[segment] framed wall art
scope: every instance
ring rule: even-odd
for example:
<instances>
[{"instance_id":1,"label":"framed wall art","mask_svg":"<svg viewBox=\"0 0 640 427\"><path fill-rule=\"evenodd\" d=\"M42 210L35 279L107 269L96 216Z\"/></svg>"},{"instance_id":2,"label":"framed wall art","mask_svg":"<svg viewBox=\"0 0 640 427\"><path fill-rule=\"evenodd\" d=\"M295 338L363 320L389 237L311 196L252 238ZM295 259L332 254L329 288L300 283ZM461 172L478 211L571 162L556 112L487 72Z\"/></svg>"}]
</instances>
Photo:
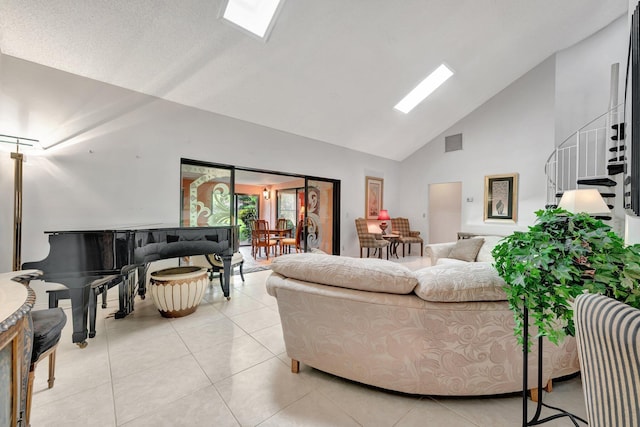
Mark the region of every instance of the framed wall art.
<instances>
[{"instance_id":1,"label":"framed wall art","mask_svg":"<svg viewBox=\"0 0 640 427\"><path fill-rule=\"evenodd\" d=\"M485 176L484 217L484 222L502 222L517 223L517 198L518 176L517 172L512 174L494 175Z\"/></svg>"},{"instance_id":2,"label":"framed wall art","mask_svg":"<svg viewBox=\"0 0 640 427\"><path fill-rule=\"evenodd\" d=\"M365 219L377 219L380 211L383 206L383 178L369 177L367 175L365 185Z\"/></svg>"}]
</instances>

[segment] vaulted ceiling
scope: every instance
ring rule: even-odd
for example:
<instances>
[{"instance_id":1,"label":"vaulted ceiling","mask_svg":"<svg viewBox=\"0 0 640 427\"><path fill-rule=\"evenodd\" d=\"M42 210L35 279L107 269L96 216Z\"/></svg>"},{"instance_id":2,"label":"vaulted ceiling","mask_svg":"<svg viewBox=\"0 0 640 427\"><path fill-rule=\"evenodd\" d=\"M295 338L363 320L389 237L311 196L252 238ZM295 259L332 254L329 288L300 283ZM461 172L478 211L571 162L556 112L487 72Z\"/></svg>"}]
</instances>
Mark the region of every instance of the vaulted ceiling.
<instances>
[{"instance_id":1,"label":"vaulted ceiling","mask_svg":"<svg viewBox=\"0 0 640 427\"><path fill-rule=\"evenodd\" d=\"M221 19L222 0L161 1L157 0L9 0L0 2L0 51L8 55L223 115L391 159L403 160L546 58L596 32L626 12L628 0L399 0L284 0L269 38L264 42ZM444 61L456 74L409 114L400 113L392 107L431 71Z\"/></svg>"}]
</instances>

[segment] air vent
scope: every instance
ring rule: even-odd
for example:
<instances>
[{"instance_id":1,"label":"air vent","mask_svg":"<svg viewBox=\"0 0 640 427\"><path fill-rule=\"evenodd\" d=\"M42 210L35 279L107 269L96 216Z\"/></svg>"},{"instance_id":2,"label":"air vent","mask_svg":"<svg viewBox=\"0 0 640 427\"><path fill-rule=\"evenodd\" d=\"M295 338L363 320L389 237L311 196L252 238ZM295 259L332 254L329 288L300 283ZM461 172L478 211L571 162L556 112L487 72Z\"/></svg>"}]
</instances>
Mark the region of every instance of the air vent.
<instances>
[{"instance_id":1,"label":"air vent","mask_svg":"<svg viewBox=\"0 0 640 427\"><path fill-rule=\"evenodd\" d=\"M462 135L461 133L459 134L451 135L445 137L445 152L450 152L455 151L462 150Z\"/></svg>"}]
</instances>

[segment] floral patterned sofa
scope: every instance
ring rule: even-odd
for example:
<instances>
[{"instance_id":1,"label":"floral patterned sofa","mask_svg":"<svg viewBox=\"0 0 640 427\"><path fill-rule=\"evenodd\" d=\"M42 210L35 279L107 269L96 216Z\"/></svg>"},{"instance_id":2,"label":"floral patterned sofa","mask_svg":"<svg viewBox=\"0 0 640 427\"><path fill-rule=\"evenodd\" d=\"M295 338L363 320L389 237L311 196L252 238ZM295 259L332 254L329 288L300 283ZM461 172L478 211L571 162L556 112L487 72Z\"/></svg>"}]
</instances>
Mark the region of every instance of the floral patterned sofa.
<instances>
[{"instance_id":1,"label":"floral patterned sofa","mask_svg":"<svg viewBox=\"0 0 640 427\"><path fill-rule=\"evenodd\" d=\"M490 263L477 262L429 267L414 272L402 265L384 260L354 258L308 253L280 256L273 261L271 274L267 281L267 290L277 301L287 353L292 360L292 371L297 373L300 362L326 372L355 381L386 389L413 394L466 396L499 394L522 391L522 350L513 333L514 321L501 287L503 283ZM558 346L548 343L544 347L543 382L579 371L575 340L571 337ZM529 388L535 388L537 372L535 345L529 360Z\"/></svg>"}]
</instances>

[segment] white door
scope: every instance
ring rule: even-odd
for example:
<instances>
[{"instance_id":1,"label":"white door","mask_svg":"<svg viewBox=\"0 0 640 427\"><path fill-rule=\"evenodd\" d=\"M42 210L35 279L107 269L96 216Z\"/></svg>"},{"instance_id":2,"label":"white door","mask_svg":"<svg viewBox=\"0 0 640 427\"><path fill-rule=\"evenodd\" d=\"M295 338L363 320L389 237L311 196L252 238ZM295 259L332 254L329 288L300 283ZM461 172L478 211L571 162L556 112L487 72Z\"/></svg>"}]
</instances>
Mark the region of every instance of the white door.
<instances>
[{"instance_id":1,"label":"white door","mask_svg":"<svg viewBox=\"0 0 640 427\"><path fill-rule=\"evenodd\" d=\"M439 243L455 241L457 238L457 232L460 231L461 223L461 208L462 186L461 182L454 182L450 183L429 184L429 243Z\"/></svg>"}]
</instances>

